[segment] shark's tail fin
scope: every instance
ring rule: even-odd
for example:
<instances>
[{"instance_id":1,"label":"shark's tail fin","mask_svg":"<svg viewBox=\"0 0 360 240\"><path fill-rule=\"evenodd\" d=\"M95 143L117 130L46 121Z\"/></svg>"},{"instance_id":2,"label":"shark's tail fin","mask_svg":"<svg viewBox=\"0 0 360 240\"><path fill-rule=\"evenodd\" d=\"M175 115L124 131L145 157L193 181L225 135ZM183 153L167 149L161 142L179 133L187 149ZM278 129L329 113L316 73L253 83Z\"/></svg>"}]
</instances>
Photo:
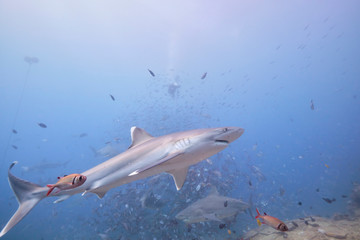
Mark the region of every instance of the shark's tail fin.
<instances>
[{"instance_id":1,"label":"shark's tail fin","mask_svg":"<svg viewBox=\"0 0 360 240\"><path fill-rule=\"evenodd\" d=\"M0 233L0 238L4 235L21 220L25 217L36 204L44 198L46 197L47 188L42 187L38 185L18 178L13 175L10 171L11 169L17 162L13 162L10 166L8 172L8 177L9 183L12 189L15 194L18 201L19 205L18 209Z\"/></svg>"}]
</instances>

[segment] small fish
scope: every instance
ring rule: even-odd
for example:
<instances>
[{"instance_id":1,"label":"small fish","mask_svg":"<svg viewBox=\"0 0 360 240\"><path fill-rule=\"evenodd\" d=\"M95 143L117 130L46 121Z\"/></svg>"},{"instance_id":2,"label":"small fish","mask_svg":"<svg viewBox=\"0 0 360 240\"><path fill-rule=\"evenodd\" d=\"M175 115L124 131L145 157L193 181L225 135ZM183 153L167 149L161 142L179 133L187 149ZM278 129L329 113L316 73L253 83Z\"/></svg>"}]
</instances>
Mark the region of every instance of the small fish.
<instances>
[{"instance_id":1,"label":"small fish","mask_svg":"<svg viewBox=\"0 0 360 240\"><path fill-rule=\"evenodd\" d=\"M228 202L227 199L224 203L224 207L227 207L228 206Z\"/></svg>"},{"instance_id":2,"label":"small fish","mask_svg":"<svg viewBox=\"0 0 360 240\"><path fill-rule=\"evenodd\" d=\"M311 98L310 104L311 110L314 110L314 104L312 99Z\"/></svg>"},{"instance_id":3,"label":"small fish","mask_svg":"<svg viewBox=\"0 0 360 240\"><path fill-rule=\"evenodd\" d=\"M298 224L296 222L292 221L292 224L296 227L298 227Z\"/></svg>"},{"instance_id":4,"label":"small fish","mask_svg":"<svg viewBox=\"0 0 360 240\"><path fill-rule=\"evenodd\" d=\"M201 78L202 80L206 78L207 74L207 72L205 72L202 76Z\"/></svg>"},{"instance_id":5,"label":"small fish","mask_svg":"<svg viewBox=\"0 0 360 240\"><path fill-rule=\"evenodd\" d=\"M47 128L47 125L43 123L38 123L38 125L42 128Z\"/></svg>"},{"instance_id":6,"label":"small fish","mask_svg":"<svg viewBox=\"0 0 360 240\"><path fill-rule=\"evenodd\" d=\"M324 201L330 204L334 201L336 201L336 199L335 198L331 199L327 198L322 198Z\"/></svg>"},{"instance_id":7,"label":"small fish","mask_svg":"<svg viewBox=\"0 0 360 240\"><path fill-rule=\"evenodd\" d=\"M285 193L285 189L281 186L280 185L279 194L281 196L283 196Z\"/></svg>"},{"instance_id":8,"label":"small fish","mask_svg":"<svg viewBox=\"0 0 360 240\"><path fill-rule=\"evenodd\" d=\"M58 177L58 182L54 184L49 184L46 186L50 188L46 195L47 197L55 188L59 188L61 190L65 190L75 188L82 185L86 180L87 179L86 176L79 174L69 174L71 175L66 175L63 177Z\"/></svg>"},{"instance_id":9,"label":"small fish","mask_svg":"<svg viewBox=\"0 0 360 240\"><path fill-rule=\"evenodd\" d=\"M88 134L87 133L83 133L78 136L81 138L88 136Z\"/></svg>"},{"instance_id":10,"label":"small fish","mask_svg":"<svg viewBox=\"0 0 360 240\"><path fill-rule=\"evenodd\" d=\"M280 231L288 231L288 227L285 224L285 223L278 219L274 217L270 216L265 213L263 214L265 215L260 215L260 213L256 207L257 214L256 219L259 220L258 218L262 218L264 221L260 223L260 225L259 224L260 221L257 221L259 226L262 224L261 223L266 224Z\"/></svg>"},{"instance_id":11,"label":"small fish","mask_svg":"<svg viewBox=\"0 0 360 240\"><path fill-rule=\"evenodd\" d=\"M113 95L109 94L112 100L115 101L115 99Z\"/></svg>"},{"instance_id":12,"label":"small fish","mask_svg":"<svg viewBox=\"0 0 360 240\"><path fill-rule=\"evenodd\" d=\"M230 235L232 233L230 229L228 229L228 234Z\"/></svg>"},{"instance_id":13,"label":"small fish","mask_svg":"<svg viewBox=\"0 0 360 240\"><path fill-rule=\"evenodd\" d=\"M155 77L155 75L149 68L148 70L152 77Z\"/></svg>"},{"instance_id":14,"label":"small fish","mask_svg":"<svg viewBox=\"0 0 360 240\"><path fill-rule=\"evenodd\" d=\"M12 147L16 150L19 148L15 145L12 145Z\"/></svg>"},{"instance_id":15,"label":"small fish","mask_svg":"<svg viewBox=\"0 0 360 240\"><path fill-rule=\"evenodd\" d=\"M12 132L15 134L19 133L14 129L12 129Z\"/></svg>"},{"instance_id":16,"label":"small fish","mask_svg":"<svg viewBox=\"0 0 360 240\"><path fill-rule=\"evenodd\" d=\"M252 186L252 183L250 179L248 182L249 186Z\"/></svg>"},{"instance_id":17,"label":"small fish","mask_svg":"<svg viewBox=\"0 0 360 240\"><path fill-rule=\"evenodd\" d=\"M325 167L329 168L330 167L326 164L325 163Z\"/></svg>"},{"instance_id":18,"label":"small fish","mask_svg":"<svg viewBox=\"0 0 360 240\"><path fill-rule=\"evenodd\" d=\"M227 225L222 223L220 225L219 223L219 228L222 229Z\"/></svg>"}]
</instances>

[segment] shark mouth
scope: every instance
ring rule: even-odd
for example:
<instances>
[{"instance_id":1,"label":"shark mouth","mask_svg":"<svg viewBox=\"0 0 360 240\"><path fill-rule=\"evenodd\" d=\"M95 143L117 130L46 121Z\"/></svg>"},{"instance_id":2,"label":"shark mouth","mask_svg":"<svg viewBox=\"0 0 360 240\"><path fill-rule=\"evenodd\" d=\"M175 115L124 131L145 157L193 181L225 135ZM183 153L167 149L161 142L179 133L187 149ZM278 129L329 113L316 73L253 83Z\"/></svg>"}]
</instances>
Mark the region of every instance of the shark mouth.
<instances>
[{"instance_id":1,"label":"shark mouth","mask_svg":"<svg viewBox=\"0 0 360 240\"><path fill-rule=\"evenodd\" d=\"M219 143L228 144L230 143L226 140L215 140L215 142Z\"/></svg>"}]
</instances>

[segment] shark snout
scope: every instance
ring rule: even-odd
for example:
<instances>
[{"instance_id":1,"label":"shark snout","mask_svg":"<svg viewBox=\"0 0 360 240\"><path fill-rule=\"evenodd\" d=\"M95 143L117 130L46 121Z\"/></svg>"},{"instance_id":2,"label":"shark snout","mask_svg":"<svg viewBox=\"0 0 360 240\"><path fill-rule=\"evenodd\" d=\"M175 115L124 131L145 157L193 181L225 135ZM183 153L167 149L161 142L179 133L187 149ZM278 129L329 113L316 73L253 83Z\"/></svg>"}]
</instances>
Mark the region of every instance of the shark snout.
<instances>
[{"instance_id":1,"label":"shark snout","mask_svg":"<svg viewBox=\"0 0 360 240\"><path fill-rule=\"evenodd\" d=\"M240 137L244 132L244 129L239 127L225 127L223 128L222 129L222 134L221 134L217 137L216 137L215 141L218 142L223 142L228 144L234 141Z\"/></svg>"}]
</instances>

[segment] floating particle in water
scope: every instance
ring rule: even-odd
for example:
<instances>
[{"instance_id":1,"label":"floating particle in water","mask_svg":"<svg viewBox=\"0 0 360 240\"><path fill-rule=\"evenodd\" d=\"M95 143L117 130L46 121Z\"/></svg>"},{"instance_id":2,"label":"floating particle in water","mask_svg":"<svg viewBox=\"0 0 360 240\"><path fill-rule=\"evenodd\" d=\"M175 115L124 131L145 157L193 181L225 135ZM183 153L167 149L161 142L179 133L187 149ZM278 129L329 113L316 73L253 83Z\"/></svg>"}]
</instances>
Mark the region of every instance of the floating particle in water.
<instances>
[{"instance_id":1,"label":"floating particle in water","mask_svg":"<svg viewBox=\"0 0 360 240\"><path fill-rule=\"evenodd\" d=\"M300 202L299 200L298 205L301 206L302 204L301 200Z\"/></svg>"},{"instance_id":2,"label":"floating particle in water","mask_svg":"<svg viewBox=\"0 0 360 240\"><path fill-rule=\"evenodd\" d=\"M115 101L115 99L113 95L109 94L112 100Z\"/></svg>"},{"instance_id":3,"label":"floating particle in water","mask_svg":"<svg viewBox=\"0 0 360 240\"><path fill-rule=\"evenodd\" d=\"M12 132L15 134L19 133L14 129L12 129Z\"/></svg>"},{"instance_id":4,"label":"floating particle in water","mask_svg":"<svg viewBox=\"0 0 360 240\"><path fill-rule=\"evenodd\" d=\"M224 203L224 207L227 207L228 206L228 202L227 199Z\"/></svg>"}]
</instances>

